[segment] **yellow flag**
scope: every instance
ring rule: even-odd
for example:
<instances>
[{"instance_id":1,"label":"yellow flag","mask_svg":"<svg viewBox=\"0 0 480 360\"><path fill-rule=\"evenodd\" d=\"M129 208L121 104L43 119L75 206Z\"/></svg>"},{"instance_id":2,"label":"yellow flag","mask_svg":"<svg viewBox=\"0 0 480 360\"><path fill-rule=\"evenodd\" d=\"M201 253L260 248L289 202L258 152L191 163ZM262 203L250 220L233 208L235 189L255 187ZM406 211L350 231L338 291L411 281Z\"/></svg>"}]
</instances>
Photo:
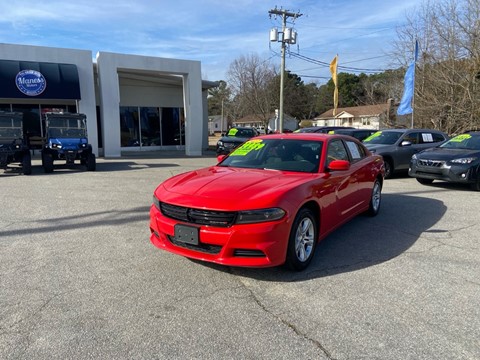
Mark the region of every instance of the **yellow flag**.
<instances>
[{"instance_id":1,"label":"yellow flag","mask_svg":"<svg viewBox=\"0 0 480 360\"><path fill-rule=\"evenodd\" d=\"M330 71L332 75L332 79L334 83L335 87L334 92L334 104L333 117L334 115L335 117L338 104L338 95L337 76L337 71L338 55L331 61L330 66Z\"/></svg>"}]
</instances>

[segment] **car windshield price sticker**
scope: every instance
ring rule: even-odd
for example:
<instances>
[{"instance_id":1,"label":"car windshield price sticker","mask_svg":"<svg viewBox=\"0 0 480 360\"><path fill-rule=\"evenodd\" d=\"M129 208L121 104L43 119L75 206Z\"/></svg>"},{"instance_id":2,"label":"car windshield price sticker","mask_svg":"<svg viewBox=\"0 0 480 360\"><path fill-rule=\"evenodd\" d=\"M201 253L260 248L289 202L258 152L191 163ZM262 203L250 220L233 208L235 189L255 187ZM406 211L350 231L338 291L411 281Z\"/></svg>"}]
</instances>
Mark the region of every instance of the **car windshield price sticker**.
<instances>
[{"instance_id":1,"label":"car windshield price sticker","mask_svg":"<svg viewBox=\"0 0 480 360\"><path fill-rule=\"evenodd\" d=\"M229 155L231 156L244 156L253 151L259 150L265 146L261 139L256 139L248 141L235 150L234 152Z\"/></svg>"},{"instance_id":2,"label":"car windshield price sticker","mask_svg":"<svg viewBox=\"0 0 480 360\"><path fill-rule=\"evenodd\" d=\"M463 141L471 138L471 135L467 134L461 134L463 135L459 135L450 140L452 142L461 142Z\"/></svg>"},{"instance_id":3,"label":"car windshield price sticker","mask_svg":"<svg viewBox=\"0 0 480 360\"><path fill-rule=\"evenodd\" d=\"M231 128L233 129L230 129L227 135L228 136L235 136L238 131L239 130L235 128Z\"/></svg>"}]
</instances>

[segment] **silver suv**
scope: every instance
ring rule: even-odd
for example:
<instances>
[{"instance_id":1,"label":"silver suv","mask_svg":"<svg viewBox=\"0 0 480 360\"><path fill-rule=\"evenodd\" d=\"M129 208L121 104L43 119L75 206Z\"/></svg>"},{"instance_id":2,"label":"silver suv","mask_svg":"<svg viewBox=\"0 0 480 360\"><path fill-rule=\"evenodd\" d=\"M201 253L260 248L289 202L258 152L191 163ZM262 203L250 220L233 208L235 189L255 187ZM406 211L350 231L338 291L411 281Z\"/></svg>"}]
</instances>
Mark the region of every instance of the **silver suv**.
<instances>
[{"instance_id":1,"label":"silver suv","mask_svg":"<svg viewBox=\"0 0 480 360\"><path fill-rule=\"evenodd\" d=\"M362 141L366 147L373 153L380 155L384 158L385 170L385 178L390 178L396 171L408 171L410 160L413 154L426 149L434 147L448 140L448 136L441 131L429 129L387 129L378 131Z\"/></svg>"}]
</instances>

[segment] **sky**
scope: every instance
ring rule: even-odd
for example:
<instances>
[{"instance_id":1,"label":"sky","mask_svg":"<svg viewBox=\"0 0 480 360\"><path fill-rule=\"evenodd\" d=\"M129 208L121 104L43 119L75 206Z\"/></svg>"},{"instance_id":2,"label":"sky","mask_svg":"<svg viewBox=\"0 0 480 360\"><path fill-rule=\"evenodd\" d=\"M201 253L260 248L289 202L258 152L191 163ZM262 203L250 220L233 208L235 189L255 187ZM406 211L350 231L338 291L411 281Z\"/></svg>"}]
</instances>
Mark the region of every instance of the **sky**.
<instances>
[{"instance_id":1,"label":"sky","mask_svg":"<svg viewBox=\"0 0 480 360\"><path fill-rule=\"evenodd\" d=\"M77 0L73 1L57 0L0 0L0 43L31 45L90 50L94 60L98 51L201 61L202 79L211 81L226 80L229 66L236 59L242 56L256 55L270 62L279 68L281 59L281 42L269 42L270 29L282 27L281 17L270 17L269 11L275 8L301 14L297 19L289 18L286 26L297 31L297 44L288 46L285 63L286 69L300 76L306 82L325 83L331 77L328 65L337 54L340 73L342 66L365 70L369 73L394 67L388 54L392 41L396 41L396 29L404 24L408 15L412 14L420 4L420 0L323 0L293 1L285 0L281 2L245 0ZM358 69L345 72L359 73Z\"/></svg>"}]
</instances>

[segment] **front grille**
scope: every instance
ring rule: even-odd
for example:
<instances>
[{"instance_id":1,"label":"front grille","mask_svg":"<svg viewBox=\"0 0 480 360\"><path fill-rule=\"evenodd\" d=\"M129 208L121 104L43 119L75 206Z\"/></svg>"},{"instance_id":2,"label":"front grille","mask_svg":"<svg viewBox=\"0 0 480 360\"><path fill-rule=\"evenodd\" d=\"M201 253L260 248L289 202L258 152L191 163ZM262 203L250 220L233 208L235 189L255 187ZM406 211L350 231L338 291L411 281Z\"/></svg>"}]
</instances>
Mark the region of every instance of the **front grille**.
<instances>
[{"instance_id":1,"label":"front grille","mask_svg":"<svg viewBox=\"0 0 480 360\"><path fill-rule=\"evenodd\" d=\"M234 223L236 216L236 212L226 212L206 210L196 209L178 206L161 202L160 205L160 209L163 215L170 218L194 224L221 227L229 227Z\"/></svg>"},{"instance_id":2,"label":"front grille","mask_svg":"<svg viewBox=\"0 0 480 360\"><path fill-rule=\"evenodd\" d=\"M176 246L184 248L191 250L197 251L214 255L219 253L222 247L217 245L212 245L201 243L197 245L190 244L182 242L177 241L173 236L168 236L169 241Z\"/></svg>"},{"instance_id":3,"label":"front grille","mask_svg":"<svg viewBox=\"0 0 480 360\"><path fill-rule=\"evenodd\" d=\"M429 167L442 167L445 163L445 161L435 160L418 160L418 164L422 166Z\"/></svg>"}]
</instances>

